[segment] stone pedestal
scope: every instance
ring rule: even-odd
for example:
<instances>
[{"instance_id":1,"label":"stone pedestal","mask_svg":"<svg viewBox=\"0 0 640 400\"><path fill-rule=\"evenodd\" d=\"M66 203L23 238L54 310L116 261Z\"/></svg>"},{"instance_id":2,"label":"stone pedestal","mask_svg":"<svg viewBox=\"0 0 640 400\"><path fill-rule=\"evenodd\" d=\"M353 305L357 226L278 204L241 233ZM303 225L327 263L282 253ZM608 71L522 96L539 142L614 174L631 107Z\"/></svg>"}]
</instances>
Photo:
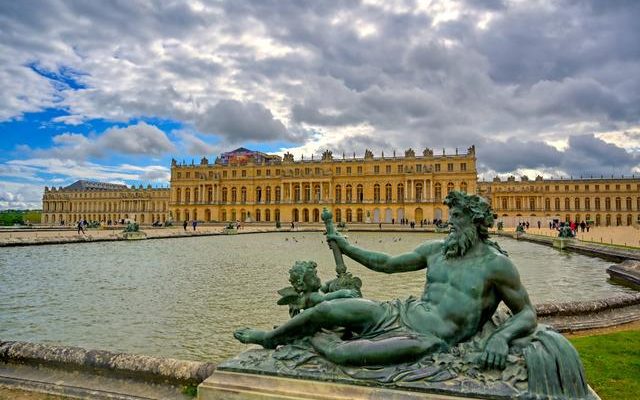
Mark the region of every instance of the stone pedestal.
<instances>
[{"instance_id":1,"label":"stone pedestal","mask_svg":"<svg viewBox=\"0 0 640 400\"><path fill-rule=\"evenodd\" d=\"M217 371L198 387L198 400L290 400L294 399L333 400L351 399L356 400L372 399L399 400L472 400L475 397L458 397L435 393L416 392L390 389L383 387L371 387L303 379L299 379L225 371Z\"/></svg>"}]
</instances>

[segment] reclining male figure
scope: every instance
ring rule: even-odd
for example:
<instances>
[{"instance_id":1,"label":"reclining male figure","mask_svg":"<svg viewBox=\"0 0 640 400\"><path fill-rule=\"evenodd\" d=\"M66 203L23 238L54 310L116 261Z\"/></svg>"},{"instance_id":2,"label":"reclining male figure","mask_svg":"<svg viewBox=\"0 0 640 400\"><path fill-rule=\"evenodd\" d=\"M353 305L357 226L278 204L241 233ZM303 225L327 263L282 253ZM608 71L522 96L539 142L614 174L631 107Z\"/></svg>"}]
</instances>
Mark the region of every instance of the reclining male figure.
<instances>
[{"instance_id":1,"label":"reclining male figure","mask_svg":"<svg viewBox=\"0 0 640 400\"><path fill-rule=\"evenodd\" d=\"M241 342L259 344L267 348L289 343L299 338L310 336L313 347L328 359L341 365L380 365L414 361L434 352L442 351L473 336L491 317L502 300L514 315L497 329L487 341L480 362L487 367L504 368L510 341L529 334L536 328L536 315L514 265L503 251L488 239L488 229L493 223L493 215L489 204L481 197L453 191L445 199L445 204L450 208L449 219L451 231L445 240L428 241L410 252L396 256L370 251L351 245L340 234L330 235L326 239L335 241L343 253L371 270L390 274L427 269L427 283L421 299L411 298L404 301L380 302L358 298L345 298L326 301L306 310L274 330L266 331L246 328L236 331L234 335ZM330 335L314 335L322 329L331 329L343 326L354 334L354 340L341 340Z\"/></svg>"}]
</instances>

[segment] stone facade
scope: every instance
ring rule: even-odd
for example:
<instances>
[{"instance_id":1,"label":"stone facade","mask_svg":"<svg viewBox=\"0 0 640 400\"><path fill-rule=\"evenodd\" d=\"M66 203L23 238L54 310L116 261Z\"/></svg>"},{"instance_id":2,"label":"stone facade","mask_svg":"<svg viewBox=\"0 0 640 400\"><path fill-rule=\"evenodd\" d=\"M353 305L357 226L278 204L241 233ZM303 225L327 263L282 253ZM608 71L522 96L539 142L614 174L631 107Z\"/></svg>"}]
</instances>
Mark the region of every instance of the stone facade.
<instances>
[{"instance_id":1,"label":"stone facade","mask_svg":"<svg viewBox=\"0 0 640 400\"><path fill-rule=\"evenodd\" d=\"M457 190L475 193L477 179L475 149L472 145L465 153L434 155L432 150L426 149L418 157L412 149L405 151L404 156L389 155L376 157L368 149L364 158L343 155L337 158L328 150L319 158L295 160L290 153L280 157L265 157L263 153L255 152L255 156L247 155L246 149L237 149L242 157L233 157L227 153L211 164L205 157L198 164L172 163L170 209L175 220L228 221L284 222L321 222L320 215L323 207L331 208L337 221L353 222L390 223L405 218L411 221L447 219L447 208L441 204L448 191Z\"/></svg>"},{"instance_id":2,"label":"stone facade","mask_svg":"<svg viewBox=\"0 0 640 400\"><path fill-rule=\"evenodd\" d=\"M407 148L403 156L383 153L377 156L367 149L363 158L343 155L336 157L328 149L317 158L295 160L289 152L282 157L241 148L221 155L213 164L206 158L189 164L172 161L170 188L133 187L95 182L79 181L65 188L44 188L42 223L53 225L72 224L81 219L103 222L129 220L144 224L169 220L180 221L196 219L205 222L219 221L296 222L321 222L320 214L324 206L333 211L336 221L382 223L398 222L402 218L412 221L447 219L447 209L441 202L450 190L460 190L480 194L489 199L498 217L508 228L526 220L534 227L539 220L544 227L552 220L592 221L599 226L640 225L640 177L560 179L496 178L490 182L477 182L475 146L470 146L465 153L439 154L428 148L420 152Z\"/></svg>"},{"instance_id":3,"label":"stone facade","mask_svg":"<svg viewBox=\"0 0 640 400\"><path fill-rule=\"evenodd\" d=\"M45 187L43 198L43 206L42 223L50 225L73 224L81 220L106 222L132 221L144 224L151 224L156 221L165 222L169 217L169 188L133 187L129 188L123 185L80 180L67 187L53 188Z\"/></svg>"},{"instance_id":4,"label":"stone facade","mask_svg":"<svg viewBox=\"0 0 640 400\"><path fill-rule=\"evenodd\" d=\"M478 192L491 201L492 207L499 221L503 221L505 226L510 227L528 221L531 226L536 226L539 220L543 228L554 220L563 221L592 221L597 226L616 226L640 224L640 177L560 179L543 179L540 175L531 181L525 176L518 180L512 176L503 181L495 177L492 182L478 182Z\"/></svg>"}]
</instances>

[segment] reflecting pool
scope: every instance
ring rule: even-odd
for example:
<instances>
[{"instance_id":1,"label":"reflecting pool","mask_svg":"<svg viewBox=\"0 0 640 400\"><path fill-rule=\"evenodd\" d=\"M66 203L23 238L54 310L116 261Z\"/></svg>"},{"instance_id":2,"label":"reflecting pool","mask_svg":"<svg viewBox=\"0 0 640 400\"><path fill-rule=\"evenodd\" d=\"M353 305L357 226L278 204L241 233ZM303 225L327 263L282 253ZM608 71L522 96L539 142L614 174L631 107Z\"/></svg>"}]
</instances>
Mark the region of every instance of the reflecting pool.
<instances>
[{"instance_id":1,"label":"reflecting pool","mask_svg":"<svg viewBox=\"0 0 640 400\"><path fill-rule=\"evenodd\" d=\"M295 260L316 260L322 280L334 277L334 259L321 233L288 233L198 237L124 242L109 242L5 248L0 252L0 340L21 340L204 361L218 362L246 348L232 338L233 329L245 326L269 328L288 318L287 307L275 305L278 298L277 290L288 285L288 270ZM594 299L633 291L628 288L609 283L605 269L611 262L512 239L496 238L500 245L509 252L534 303ZM425 271L391 275L374 273L345 257L349 270L362 278L364 297L382 300L421 294L425 281ZM424 240L444 237L442 235L419 233L352 233L348 234L353 244L394 254L411 250Z\"/></svg>"}]
</instances>

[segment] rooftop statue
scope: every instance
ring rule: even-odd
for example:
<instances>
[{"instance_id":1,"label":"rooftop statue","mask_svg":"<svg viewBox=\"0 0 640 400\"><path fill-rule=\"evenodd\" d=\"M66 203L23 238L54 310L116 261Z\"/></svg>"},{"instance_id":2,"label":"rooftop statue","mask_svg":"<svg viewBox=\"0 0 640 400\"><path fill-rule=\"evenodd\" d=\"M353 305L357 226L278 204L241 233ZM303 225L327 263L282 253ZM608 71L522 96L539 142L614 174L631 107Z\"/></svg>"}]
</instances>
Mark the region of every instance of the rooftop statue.
<instances>
[{"instance_id":1,"label":"rooftop statue","mask_svg":"<svg viewBox=\"0 0 640 400\"><path fill-rule=\"evenodd\" d=\"M233 334L240 342L258 344L267 349L277 349L271 357L309 361L313 356L302 356L298 352L306 343L308 352L321 356L325 363L321 370L352 377L399 385L403 382L439 382L456 379L462 392L483 392L485 386L500 392L498 397L547 398L591 398L577 352L563 336L536 322L536 314L515 266L498 244L489 240L488 230L493 224L493 214L489 204L482 197L452 191L444 200L449 209L450 234L443 240L428 241L409 252L395 256L363 249L351 244L327 222L327 239L338 264L343 254L372 270L386 274L409 272L426 269L427 283L421 297L381 302L355 297L355 293L345 291L316 302L298 303L305 309L273 330L241 329ZM502 302L510 311L496 312ZM320 286L317 281L311 292ZM327 365L337 366L332 371Z\"/></svg>"}]
</instances>

